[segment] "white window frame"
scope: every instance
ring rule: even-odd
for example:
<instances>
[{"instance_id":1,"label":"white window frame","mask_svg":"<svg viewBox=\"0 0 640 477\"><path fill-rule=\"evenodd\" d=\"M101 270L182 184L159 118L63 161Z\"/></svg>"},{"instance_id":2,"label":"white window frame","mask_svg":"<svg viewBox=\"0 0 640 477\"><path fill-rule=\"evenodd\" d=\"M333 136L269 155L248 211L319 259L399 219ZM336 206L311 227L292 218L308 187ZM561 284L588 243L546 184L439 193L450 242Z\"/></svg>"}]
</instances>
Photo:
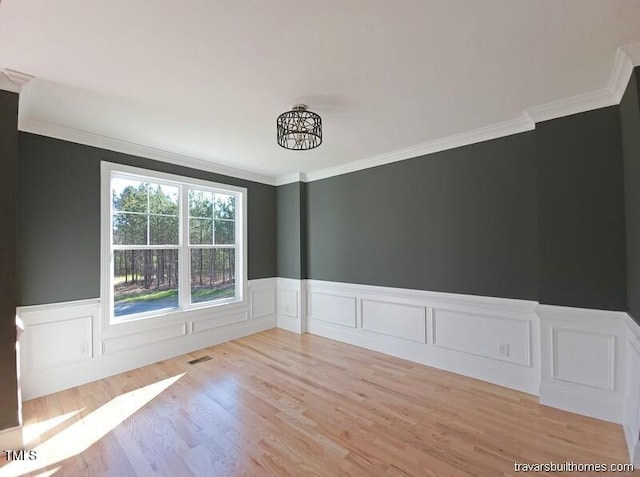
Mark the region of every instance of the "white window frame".
<instances>
[{"instance_id":1,"label":"white window frame","mask_svg":"<svg viewBox=\"0 0 640 477\"><path fill-rule=\"evenodd\" d=\"M133 332L147 328L147 324L171 323L184 320L186 315L196 315L204 311L211 312L213 308L240 306L246 306L247 286L247 189L240 187L171 174L114 163L101 161L101 295L103 323L103 332L114 331L115 327L128 328ZM178 295L179 299L178 308L174 308L140 313L119 317L114 317L113 274L113 259L112 220L113 206L111 194L111 177L119 177L175 186L179 187L179 244L175 246L161 246L156 248L165 248L178 249L179 271ZM191 247L188 238L189 205L188 192L189 188L235 195L235 297L200 303L191 303L191 284L189 271ZM157 247L139 246L145 249Z\"/></svg>"}]
</instances>

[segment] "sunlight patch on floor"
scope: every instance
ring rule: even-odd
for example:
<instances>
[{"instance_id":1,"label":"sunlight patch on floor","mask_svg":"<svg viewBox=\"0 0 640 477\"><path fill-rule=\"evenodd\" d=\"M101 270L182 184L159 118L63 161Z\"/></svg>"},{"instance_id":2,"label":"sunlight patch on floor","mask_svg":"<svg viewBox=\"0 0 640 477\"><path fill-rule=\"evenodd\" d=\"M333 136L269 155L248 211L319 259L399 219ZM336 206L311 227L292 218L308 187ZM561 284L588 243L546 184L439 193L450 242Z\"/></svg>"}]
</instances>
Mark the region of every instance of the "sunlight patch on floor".
<instances>
[{"instance_id":1,"label":"sunlight patch on floor","mask_svg":"<svg viewBox=\"0 0 640 477\"><path fill-rule=\"evenodd\" d=\"M23 439L25 448L28 448L30 443L47 432L61 424L85 409L84 407L75 411L70 412L41 422L37 422L23 426Z\"/></svg>"},{"instance_id":2,"label":"sunlight patch on floor","mask_svg":"<svg viewBox=\"0 0 640 477\"><path fill-rule=\"evenodd\" d=\"M39 473L34 475L34 477L49 477L53 475L62 468L60 467L56 467L56 468L44 471L45 472Z\"/></svg>"},{"instance_id":3,"label":"sunlight patch on floor","mask_svg":"<svg viewBox=\"0 0 640 477\"><path fill-rule=\"evenodd\" d=\"M50 466L81 453L87 449L186 374L182 373L118 396L41 444L35 447L37 459L33 460L14 461L9 463L0 469L0 477L23 475ZM42 475L53 475L46 472Z\"/></svg>"}]
</instances>

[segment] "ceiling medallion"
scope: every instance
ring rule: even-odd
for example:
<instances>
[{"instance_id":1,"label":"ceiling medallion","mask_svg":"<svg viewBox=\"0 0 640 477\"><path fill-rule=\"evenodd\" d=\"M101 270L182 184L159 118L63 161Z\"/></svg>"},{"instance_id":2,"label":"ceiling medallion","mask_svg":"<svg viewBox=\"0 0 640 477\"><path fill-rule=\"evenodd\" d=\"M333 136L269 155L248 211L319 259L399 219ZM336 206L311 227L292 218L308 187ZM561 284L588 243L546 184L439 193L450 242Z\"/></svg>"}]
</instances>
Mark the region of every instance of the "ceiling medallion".
<instances>
[{"instance_id":1,"label":"ceiling medallion","mask_svg":"<svg viewBox=\"0 0 640 477\"><path fill-rule=\"evenodd\" d=\"M280 146L286 149L295 150L309 150L318 147L322 142L322 122L320 116L312 111L308 111L306 105L300 104L292 105L292 110L285 112L278 116L277 121L277 141Z\"/></svg>"}]
</instances>

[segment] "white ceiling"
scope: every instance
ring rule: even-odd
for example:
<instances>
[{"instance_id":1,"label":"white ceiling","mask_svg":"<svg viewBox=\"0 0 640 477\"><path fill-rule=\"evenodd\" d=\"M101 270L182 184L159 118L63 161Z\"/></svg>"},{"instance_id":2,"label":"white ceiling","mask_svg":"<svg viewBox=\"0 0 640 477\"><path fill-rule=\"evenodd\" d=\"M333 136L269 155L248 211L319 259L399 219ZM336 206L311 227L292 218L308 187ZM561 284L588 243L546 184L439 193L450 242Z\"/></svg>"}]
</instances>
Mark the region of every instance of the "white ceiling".
<instances>
[{"instance_id":1,"label":"white ceiling","mask_svg":"<svg viewBox=\"0 0 640 477\"><path fill-rule=\"evenodd\" d=\"M342 165L518 118L529 108L607 88L617 48L640 41L640 0L319 0L315 2L300 0L112 0L105 2L78 0L2 0L0 4L0 66L35 75L21 104L21 119L70 128L274 177L295 172L307 173ZM324 142L317 150L298 152L284 150L275 144L275 117L300 101L323 117Z\"/></svg>"}]
</instances>

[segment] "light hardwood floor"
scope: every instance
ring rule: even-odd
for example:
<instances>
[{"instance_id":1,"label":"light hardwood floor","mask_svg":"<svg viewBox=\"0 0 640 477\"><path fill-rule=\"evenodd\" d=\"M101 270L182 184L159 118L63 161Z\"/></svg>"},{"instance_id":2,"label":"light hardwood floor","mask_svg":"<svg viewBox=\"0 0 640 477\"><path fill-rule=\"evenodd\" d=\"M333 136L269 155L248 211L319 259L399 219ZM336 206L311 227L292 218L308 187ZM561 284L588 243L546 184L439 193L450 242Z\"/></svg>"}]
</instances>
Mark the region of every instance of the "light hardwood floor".
<instances>
[{"instance_id":1,"label":"light hardwood floor","mask_svg":"<svg viewBox=\"0 0 640 477\"><path fill-rule=\"evenodd\" d=\"M37 460L9 463L0 468L0 475L83 475L248 476L276 475L359 476L391 475L486 476L515 475L513 463L541 463L545 462L618 463L629 462L620 426L538 405L536 397L461 376L315 336L270 330L69 390L23 403L25 434L37 452ZM192 366L186 361L206 355L213 359Z\"/></svg>"}]
</instances>

